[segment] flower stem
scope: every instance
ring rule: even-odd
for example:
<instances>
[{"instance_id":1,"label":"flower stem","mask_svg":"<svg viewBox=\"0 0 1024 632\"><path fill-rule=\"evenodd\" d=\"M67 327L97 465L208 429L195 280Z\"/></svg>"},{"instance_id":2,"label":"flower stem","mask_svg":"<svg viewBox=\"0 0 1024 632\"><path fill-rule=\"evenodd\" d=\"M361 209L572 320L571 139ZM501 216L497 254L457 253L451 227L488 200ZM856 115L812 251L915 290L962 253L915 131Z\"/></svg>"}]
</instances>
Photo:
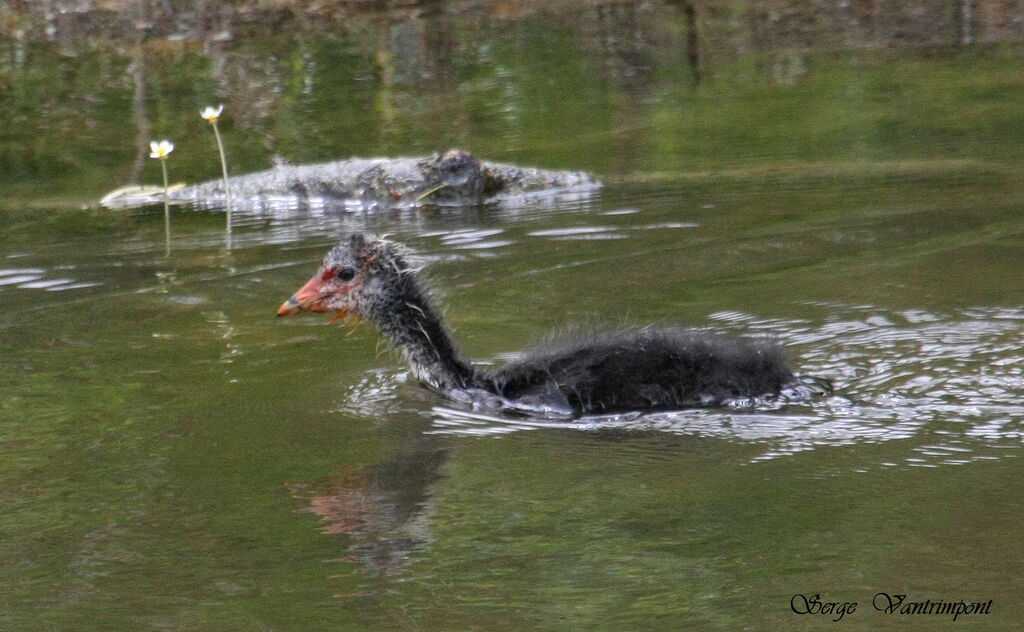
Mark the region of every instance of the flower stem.
<instances>
[{"instance_id":1,"label":"flower stem","mask_svg":"<svg viewBox=\"0 0 1024 632\"><path fill-rule=\"evenodd\" d=\"M228 248L231 246L232 220L232 205L231 196L228 179L228 173L225 153L221 137L216 121L212 122L221 161L226 201L227 222L226 223L226 233Z\"/></svg>"},{"instance_id":2,"label":"flower stem","mask_svg":"<svg viewBox=\"0 0 1024 632\"><path fill-rule=\"evenodd\" d=\"M164 188L165 225L165 256L170 256L170 224L169 195L168 174L166 164L166 159L161 159L160 161L162 169Z\"/></svg>"}]
</instances>

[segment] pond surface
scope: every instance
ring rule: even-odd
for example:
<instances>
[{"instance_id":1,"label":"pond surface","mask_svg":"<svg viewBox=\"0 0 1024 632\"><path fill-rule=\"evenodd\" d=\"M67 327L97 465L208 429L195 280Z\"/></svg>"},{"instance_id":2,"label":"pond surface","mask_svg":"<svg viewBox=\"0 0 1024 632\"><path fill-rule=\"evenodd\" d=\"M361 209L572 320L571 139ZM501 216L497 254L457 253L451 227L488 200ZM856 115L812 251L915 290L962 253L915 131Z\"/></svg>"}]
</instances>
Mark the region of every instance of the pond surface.
<instances>
[{"instance_id":1,"label":"pond surface","mask_svg":"<svg viewBox=\"0 0 1024 632\"><path fill-rule=\"evenodd\" d=\"M0 630L380 630L873 629L1016 629L1021 616L1024 359L1021 348L1024 241L1024 48L1015 44L889 48L730 47L733 21L629 4L594 7L570 18L528 13L366 17L352 25L243 34L208 48L170 37L127 50L88 42L2 41L0 170ZM412 382L400 358L367 326L351 331L318 317L275 319L274 310L311 274L326 249L356 229L389 235L417 253L466 355L496 365L557 329L667 323L778 340L801 374L832 379L835 392L800 404L555 421L469 413ZM159 165L136 157L151 137L175 140L171 180L200 181L218 176L215 145L198 109L224 101L224 133L233 172L265 168L276 155L298 163L357 155L407 155L461 146L489 159L597 172L607 185L600 191L480 207L389 212L290 209L238 215L228 250L222 212L175 208L168 240L162 207L117 212L94 208L103 193L133 181L159 183ZM915 601L992 602L988 615L889 615L871 606L880 591ZM796 594L859 605L844 617L794 614L790 603ZM688 46L697 24L714 47L697 61Z\"/></svg>"}]
</instances>

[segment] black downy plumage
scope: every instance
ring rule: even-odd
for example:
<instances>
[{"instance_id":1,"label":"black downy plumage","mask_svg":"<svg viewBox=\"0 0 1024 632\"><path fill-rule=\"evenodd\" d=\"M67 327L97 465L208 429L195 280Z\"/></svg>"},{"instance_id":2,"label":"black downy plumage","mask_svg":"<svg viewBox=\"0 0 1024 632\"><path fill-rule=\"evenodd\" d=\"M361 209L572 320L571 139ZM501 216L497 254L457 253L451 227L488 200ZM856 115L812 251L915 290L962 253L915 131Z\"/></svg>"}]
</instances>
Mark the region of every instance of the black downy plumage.
<instances>
[{"instance_id":1,"label":"black downy plumage","mask_svg":"<svg viewBox=\"0 0 1024 632\"><path fill-rule=\"evenodd\" d=\"M415 271L407 264L397 243L356 234L329 251L316 274L277 311L281 316L307 312L336 312L338 317L353 316L372 322L406 357L416 378L429 387L451 397L523 409L571 414L663 410L714 406L740 399L777 394L796 381L778 348L766 342L678 328L649 328L605 333L551 343L525 354L493 372L476 367L462 357Z\"/></svg>"}]
</instances>

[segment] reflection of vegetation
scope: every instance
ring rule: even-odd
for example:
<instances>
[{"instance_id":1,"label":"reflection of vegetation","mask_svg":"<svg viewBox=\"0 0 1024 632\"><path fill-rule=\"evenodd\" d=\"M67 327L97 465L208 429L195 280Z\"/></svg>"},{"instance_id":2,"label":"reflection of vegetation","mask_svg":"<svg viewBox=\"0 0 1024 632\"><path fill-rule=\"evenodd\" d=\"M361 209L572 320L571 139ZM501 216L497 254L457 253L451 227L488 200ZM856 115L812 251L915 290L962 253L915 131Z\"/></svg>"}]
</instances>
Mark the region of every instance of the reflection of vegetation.
<instances>
[{"instance_id":1,"label":"reflection of vegetation","mask_svg":"<svg viewBox=\"0 0 1024 632\"><path fill-rule=\"evenodd\" d=\"M135 99L142 96L145 116L133 115L155 137L182 132L176 173L191 183L216 177L216 165L207 159L194 109L212 101L230 101L234 125L222 131L238 173L266 167L275 153L298 163L364 154L410 154L462 145L489 158L610 172L713 170L762 164L965 157L1017 158L1019 142L991 143L1023 136L1024 105L1005 96L1020 90L1019 48L930 49L922 53L856 52L813 54L791 49L738 57L721 54L721 35L707 13L698 20L681 11L655 15L625 8L616 28L584 13L572 26L520 16L513 20L454 15L384 21L358 18L341 33L249 30L244 37L199 49L190 43L154 39L134 48L89 45L69 56L58 45L9 40L0 43L0 77L10 96L1 113L0 168L33 195L94 195L131 181L134 137L123 133ZM690 54L693 28L702 28L701 81L695 86ZM160 176L152 164L143 169L141 180L154 183Z\"/></svg>"},{"instance_id":2,"label":"reflection of vegetation","mask_svg":"<svg viewBox=\"0 0 1024 632\"><path fill-rule=\"evenodd\" d=\"M1011 50L964 56L931 51L926 55L904 55L897 62L884 55L830 56L807 57L807 73L792 86L776 86L764 81L763 59L752 59L723 73L714 86L698 94L669 85L653 115L657 153L685 161L680 167L720 168L722 164L773 164L804 161L885 160L913 158L993 157L993 152L1008 152L1016 158L1024 135L1024 105L1005 96L1021 88L1021 76L1015 71L1019 51ZM995 139L1007 140L1008 135L1017 140L993 145Z\"/></svg>"}]
</instances>

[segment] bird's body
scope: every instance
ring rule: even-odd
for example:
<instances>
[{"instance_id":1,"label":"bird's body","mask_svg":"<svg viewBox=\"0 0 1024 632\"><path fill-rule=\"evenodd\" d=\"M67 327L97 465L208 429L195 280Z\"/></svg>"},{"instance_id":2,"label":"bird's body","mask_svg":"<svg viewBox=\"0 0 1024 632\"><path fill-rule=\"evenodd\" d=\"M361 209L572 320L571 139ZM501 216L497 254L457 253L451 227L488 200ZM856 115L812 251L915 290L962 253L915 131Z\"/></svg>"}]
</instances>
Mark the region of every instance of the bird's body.
<instances>
[{"instance_id":1,"label":"bird's body","mask_svg":"<svg viewBox=\"0 0 1024 632\"><path fill-rule=\"evenodd\" d=\"M279 309L278 315L332 311L369 320L405 355L417 379L433 389L458 399L493 402L513 408L569 414L681 409L719 405L740 399L777 394L795 381L778 348L761 341L726 337L680 328L648 328L591 335L550 343L490 372L464 361L414 272L407 264L395 244L356 235L333 248L314 277Z\"/></svg>"},{"instance_id":2,"label":"bird's body","mask_svg":"<svg viewBox=\"0 0 1024 632\"><path fill-rule=\"evenodd\" d=\"M649 328L635 331L619 331L559 341L541 348L505 365L487 378L494 391L504 398L513 401L535 396L554 404L561 403L576 412L609 412L635 410L661 410L713 406L741 398L779 392L793 378L777 349L761 342L723 337L697 331L675 328Z\"/></svg>"}]
</instances>

